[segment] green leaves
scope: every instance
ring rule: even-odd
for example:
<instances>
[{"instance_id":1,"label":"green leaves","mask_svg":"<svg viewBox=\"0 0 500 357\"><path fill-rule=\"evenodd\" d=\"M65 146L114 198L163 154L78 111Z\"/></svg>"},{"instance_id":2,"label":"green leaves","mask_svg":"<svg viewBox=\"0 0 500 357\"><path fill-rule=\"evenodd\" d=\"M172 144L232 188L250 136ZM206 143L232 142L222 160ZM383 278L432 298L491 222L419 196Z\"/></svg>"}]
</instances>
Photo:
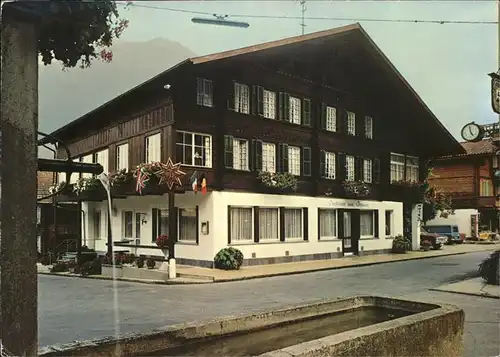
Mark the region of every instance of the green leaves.
<instances>
[{"instance_id":1,"label":"green leaves","mask_svg":"<svg viewBox=\"0 0 500 357\"><path fill-rule=\"evenodd\" d=\"M272 188L289 189L296 190L298 181L296 176L286 172L284 173L271 173L263 171L258 173L257 178L266 186Z\"/></svg>"},{"instance_id":2,"label":"green leaves","mask_svg":"<svg viewBox=\"0 0 500 357\"><path fill-rule=\"evenodd\" d=\"M225 270L238 270L243 263L243 253L239 250L230 246L229 248L224 248L219 251L214 258L215 268Z\"/></svg>"}]
</instances>

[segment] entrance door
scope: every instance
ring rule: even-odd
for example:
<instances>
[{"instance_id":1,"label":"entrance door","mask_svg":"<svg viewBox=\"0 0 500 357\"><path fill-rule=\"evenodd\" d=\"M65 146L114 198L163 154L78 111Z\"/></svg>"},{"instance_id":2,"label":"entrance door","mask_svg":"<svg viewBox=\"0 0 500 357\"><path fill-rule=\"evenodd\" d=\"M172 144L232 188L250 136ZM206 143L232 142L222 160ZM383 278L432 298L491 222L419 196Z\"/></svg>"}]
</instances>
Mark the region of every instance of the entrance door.
<instances>
[{"instance_id":1,"label":"entrance door","mask_svg":"<svg viewBox=\"0 0 500 357\"><path fill-rule=\"evenodd\" d=\"M359 255L360 222L360 210L339 210L338 222L339 238L342 242L342 251L344 256L349 255Z\"/></svg>"}]
</instances>

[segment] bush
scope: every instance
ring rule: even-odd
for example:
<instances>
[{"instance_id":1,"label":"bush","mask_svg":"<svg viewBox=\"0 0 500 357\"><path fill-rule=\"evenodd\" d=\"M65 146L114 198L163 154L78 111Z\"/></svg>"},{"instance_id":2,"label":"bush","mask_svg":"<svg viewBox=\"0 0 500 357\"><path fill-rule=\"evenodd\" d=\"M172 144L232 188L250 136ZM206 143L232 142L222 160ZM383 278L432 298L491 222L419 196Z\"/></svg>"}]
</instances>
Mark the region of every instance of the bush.
<instances>
[{"instance_id":1,"label":"bush","mask_svg":"<svg viewBox=\"0 0 500 357\"><path fill-rule=\"evenodd\" d=\"M145 263L145 262L144 258L140 257L138 257L135 262L137 267L139 268L143 268Z\"/></svg>"},{"instance_id":2,"label":"bush","mask_svg":"<svg viewBox=\"0 0 500 357\"><path fill-rule=\"evenodd\" d=\"M69 267L67 263L65 262L56 262L51 269L51 272L56 273L60 272L64 272L69 271Z\"/></svg>"},{"instance_id":3,"label":"bush","mask_svg":"<svg viewBox=\"0 0 500 357\"><path fill-rule=\"evenodd\" d=\"M491 254L488 258L484 259L479 265L479 274L487 284L496 285L500 285L500 274L499 270L500 250L497 250Z\"/></svg>"},{"instance_id":4,"label":"bush","mask_svg":"<svg viewBox=\"0 0 500 357\"><path fill-rule=\"evenodd\" d=\"M153 259L149 258L146 261L146 265L148 269L153 269L156 265L155 261Z\"/></svg>"},{"instance_id":5,"label":"bush","mask_svg":"<svg viewBox=\"0 0 500 357\"><path fill-rule=\"evenodd\" d=\"M243 263L244 258L243 253L239 250L230 246L229 248L223 248L215 255L214 260L215 268L225 270L238 270Z\"/></svg>"},{"instance_id":6,"label":"bush","mask_svg":"<svg viewBox=\"0 0 500 357\"><path fill-rule=\"evenodd\" d=\"M80 271L81 275L81 276L85 277L89 275L100 275L102 272L102 266L101 261L98 257L92 261L88 261L83 264Z\"/></svg>"},{"instance_id":7,"label":"bush","mask_svg":"<svg viewBox=\"0 0 500 357\"><path fill-rule=\"evenodd\" d=\"M401 235L397 235L393 240L392 245L392 253L397 253L402 254L400 253L405 253L409 250L411 250L411 241Z\"/></svg>"}]
</instances>

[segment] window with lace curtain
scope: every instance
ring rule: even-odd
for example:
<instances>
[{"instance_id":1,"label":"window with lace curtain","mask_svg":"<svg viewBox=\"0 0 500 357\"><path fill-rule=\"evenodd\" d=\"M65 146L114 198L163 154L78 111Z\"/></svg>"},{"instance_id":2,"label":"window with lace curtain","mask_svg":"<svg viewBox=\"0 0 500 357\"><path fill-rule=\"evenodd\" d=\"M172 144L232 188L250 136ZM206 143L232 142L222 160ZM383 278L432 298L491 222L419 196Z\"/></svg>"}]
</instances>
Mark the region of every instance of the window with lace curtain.
<instances>
[{"instance_id":1,"label":"window with lace curtain","mask_svg":"<svg viewBox=\"0 0 500 357\"><path fill-rule=\"evenodd\" d=\"M196 242L198 223L196 211L196 208L183 208L178 210L179 237L179 241Z\"/></svg>"},{"instance_id":2,"label":"window with lace curtain","mask_svg":"<svg viewBox=\"0 0 500 357\"><path fill-rule=\"evenodd\" d=\"M405 177L405 156L400 154L392 153L391 152L390 167L391 182L404 181Z\"/></svg>"},{"instance_id":3,"label":"window with lace curtain","mask_svg":"<svg viewBox=\"0 0 500 357\"><path fill-rule=\"evenodd\" d=\"M298 98L290 96L290 101L289 114L290 122L296 124L301 124L301 115L302 110L301 106L302 102L300 98Z\"/></svg>"},{"instance_id":4,"label":"window with lace curtain","mask_svg":"<svg viewBox=\"0 0 500 357\"><path fill-rule=\"evenodd\" d=\"M375 235L375 216L374 211L360 211L360 236L363 237L374 237Z\"/></svg>"},{"instance_id":5,"label":"window with lace curtain","mask_svg":"<svg viewBox=\"0 0 500 357\"><path fill-rule=\"evenodd\" d=\"M211 107L213 106L213 91L212 89L213 85L211 80L209 80L202 78L197 78L197 105Z\"/></svg>"},{"instance_id":6,"label":"window with lace curtain","mask_svg":"<svg viewBox=\"0 0 500 357\"><path fill-rule=\"evenodd\" d=\"M419 161L417 157L407 156L406 157L406 181L413 182L418 182L419 180Z\"/></svg>"},{"instance_id":7,"label":"window with lace curtain","mask_svg":"<svg viewBox=\"0 0 500 357\"><path fill-rule=\"evenodd\" d=\"M301 208L295 209L287 208L284 212L285 223L284 221L285 230L284 228L285 239L303 239L303 221L302 217L303 211Z\"/></svg>"},{"instance_id":8,"label":"window with lace curtain","mask_svg":"<svg viewBox=\"0 0 500 357\"><path fill-rule=\"evenodd\" d=\"M262 146L262 171L265 172L275 173L276 171L276 148L275 144L269 143L263 143Z\"/></svg>"},{"instance_id":9,"label":"window with lace curtain","mask_svg":"<svg viewBox=\"0 0 500 357\"><path fill-rule=\"evenodd\" d=\"M346 157L346 181L354 181L355 179L355 160L354 156L348 155Z\"/></svg>"},{"instance_id":10,"label":"window with lace curtain","mask_svg":"<svg viewBox=\"0 0 500 357\"><path fill-rule=\"evenodd\" d=\"M238 83L234 83L234 110L240 113L249 114L250 101L249 88L250 86Z\"/></svg>"},{"instance_id":11,"label":"window with lace curtain","mask_svg":"<svg viewBox=\"0 0 500 357\"><path fill-rule=\"evenodd\" d=\"M288 165L289 173L293 175L300 176L301 157L300 152L300 148L295 146L288 146Z\"/></svg>"},{"instance_id":12,"label":"window with lace curtain","mask_svg":"<svg viewBox=\"0 0 500 357\"><path fill-rule=\"evenodd\" d=\"M278 208L259 208L259 239L262 241L279 240L279 212Z\"/></svg>"},{"instance_id":13,"label":"window with lace curtain","mask_svg":"<svg viewBox=\"0 0 500 357\"><path fill-rule=\"evenodd\" d=\"M319 221L319 239L333 239L337 237L337 211L332 209L320 209L318 217Z\"/></svg>"},{"instance_id":14,"label":"window with lace curtain","mask_svg":"<svg viewBox=\"0 0 500 357\"><path fill-rule=\"evenodd\" d=\"M271 91L265 90L263 90L263 115L265 118L272 119L276 119L276 93Z\"/></svg>"},{"instance_id":15,"label":"window with lace curtain","mask_svg":"<svg viewBox=\"0 0 500 357\"><path fill-rule=\"evenodd\" d=\"M325 127L327 131L328 131L336 132L337 112L335 107L326 106L326 113Z\"/></svg>"},{"instance_id":16,"label":"window with lace curtain","mask_svg":"<svg viewBox=\"0 0 500 357\"><path fill-rule=\"evenodd\" d=\"M356 126L355 113L348 111L347 112L347 133L350 135L354 136L356 132Z\"/></svg>"},{"instance_id":17,"label":"window with lace curtain","mask_svg":"<svg viewBox=\"0 0 500 357\"><path fill-rule=\"evenodd\" d=\"M249 170L249 159L248 144L248 140L244 139L240 139L234 138L233 141L233 169L240 170Z\"/></svg>"},{"instance_id":18,"label":"window with lace curtain","mask_svg":"<svg viewBox=\"0 0 500 357\"><path fill-rule=\"evenodd\" d=\"M229 236L231 242L246 242L253 241L253 218L252 220L253 211L251 207L229 207L229 228L230 238Z\"/></svg>"}]
</instances>

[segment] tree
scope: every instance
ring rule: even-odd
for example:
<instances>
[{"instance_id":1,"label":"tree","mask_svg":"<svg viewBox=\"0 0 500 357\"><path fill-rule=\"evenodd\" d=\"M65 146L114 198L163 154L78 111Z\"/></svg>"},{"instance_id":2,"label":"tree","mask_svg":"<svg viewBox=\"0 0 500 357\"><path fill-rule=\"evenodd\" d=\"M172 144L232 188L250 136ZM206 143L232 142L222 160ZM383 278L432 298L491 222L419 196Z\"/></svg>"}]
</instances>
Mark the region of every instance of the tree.
<instances>
[{"instance_id":1,"label":"tree","mask_svg":"<svg viewBox=\"0 0 500 357\"><path fill-rule=\"evenodd\" d=\"M423 213L423 222L426 222L435 218L439 215L439 217L443 218L447 218L449 215L454 214L454 211L451 198L448 196L441 190L437 187L429 185L428 181L428 177L432 177L432 168L430 168L426 179L423 185L424 190Z\"/></svg>"},{"instance_id":2,"label":"tree","mask_svg":"<svg viewBox=\"0 0 500 357\"><path fill-rule=\"evenodd\" d=\"M61 61L65 69L79 65L83 68L90 66L92 61L98 57L107 62L112 61L112 53L109 49L115 39L119 37L128 25L129 21L120 18L115 1L109 0L90 1L86 0L51 0L49 7L46 2L36 3L37 11L43 15L40 27L40 35L38 41L38 47L42 60L45 65L51 64L54 60ZM128 2L126 7L132 3Z\"/></svg>"}]
</instances>

